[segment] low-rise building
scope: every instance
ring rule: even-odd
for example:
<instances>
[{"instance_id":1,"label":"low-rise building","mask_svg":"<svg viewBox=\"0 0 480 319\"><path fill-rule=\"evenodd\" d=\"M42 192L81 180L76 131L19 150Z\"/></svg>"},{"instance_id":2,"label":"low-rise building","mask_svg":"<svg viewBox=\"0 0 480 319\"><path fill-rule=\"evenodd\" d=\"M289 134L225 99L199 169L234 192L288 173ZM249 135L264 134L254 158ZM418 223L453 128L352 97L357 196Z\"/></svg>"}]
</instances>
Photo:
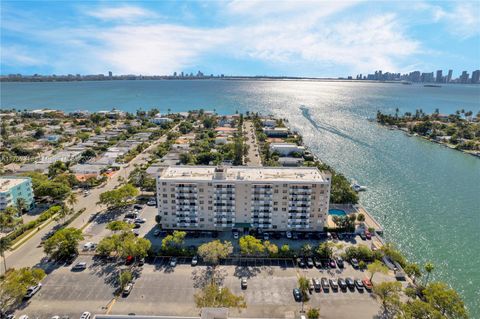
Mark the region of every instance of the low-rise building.
<instances>
[{"instance_id":1,"label":"low-rise building","mask_svg":"<svg viewBox=\"0 0 480 319\"><path fill-rule=\"evenodd\" d=\"M34 205L34 197L32 187L31 179L23 177L14 177L6 176L4 177L0 177L0 210L4 210L6 208L10 206L16 206L19 199L24 199L25 209L31 209Z\"/></svg>"},{"instance_id":2,"label":"low-rise building","mask_svg":"<svg viewBox=\"0 0 480 319\"><path fill-rule=\"evenodd\" d=\"M321 231L326 223L329 205L331 177L330 173L320 171L313 167L289 168L283 167L223 167L201 166L169 166L157 176L157 195L158 211L161 228L169 229L206 230L257 229L276 231L296 230L303 231Z\"/></svg>"},{"instance_id":3,"label":"low-rise building","mask_svg":"<svg viewBox=\"0 0 480 319\"><path fill-rule=\"evenodd\" d=\"M263 128L263 132L268 136L266 137L288 137L289 133L289 129L284 127L279 127L277 128Z\"/></svg>"},{"instance_id":4,"label":"low-rise building","mask_svg":"<svg viewBox=\"0 0 480 319\"><path fill-rule=\"evenodd\" d=\"M281 156L288 156L293 153L303 154L305 151L305 147L303 146L298 146L297 144L291 143L273 143L271 144L270 145L270 149L272 153L277 153Z\"/></svg>"},{"instance_id":5,"label":"low-rise building","mask_svg":"<svg viewBox=\"0 0 480 319\"><path fill-rule=\"evenodd\" d=\"M153 124L161 125L167 124L173 122L173 120L167 117L163 117L157 116L150 120Z\"/></svg>"}]
</instances>

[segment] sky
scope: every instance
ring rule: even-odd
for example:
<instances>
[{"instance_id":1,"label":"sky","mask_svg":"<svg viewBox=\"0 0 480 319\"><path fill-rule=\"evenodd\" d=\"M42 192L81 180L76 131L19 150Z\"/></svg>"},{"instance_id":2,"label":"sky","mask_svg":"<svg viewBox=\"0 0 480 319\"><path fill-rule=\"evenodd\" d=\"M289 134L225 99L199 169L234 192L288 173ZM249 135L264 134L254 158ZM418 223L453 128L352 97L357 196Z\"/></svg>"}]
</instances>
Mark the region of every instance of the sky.
<instances>
[{"instance_id":1,"label":"sky","mask_svg":"<svg viewBox=\"0 0 480 319\"><path fill-rule=\"evenodd\" d=\"M165 75L183 71L195 73L199 70L207 74L333 77L372 73L376 70L405 73L416 70L427 72L452 69L457 77L463 69L470 71L480 68L480 1L265 1L72 1L15 1L1 0L1 49L0 74L105 74L111 71L115 74Z\"/></svg>"}]
</instances>

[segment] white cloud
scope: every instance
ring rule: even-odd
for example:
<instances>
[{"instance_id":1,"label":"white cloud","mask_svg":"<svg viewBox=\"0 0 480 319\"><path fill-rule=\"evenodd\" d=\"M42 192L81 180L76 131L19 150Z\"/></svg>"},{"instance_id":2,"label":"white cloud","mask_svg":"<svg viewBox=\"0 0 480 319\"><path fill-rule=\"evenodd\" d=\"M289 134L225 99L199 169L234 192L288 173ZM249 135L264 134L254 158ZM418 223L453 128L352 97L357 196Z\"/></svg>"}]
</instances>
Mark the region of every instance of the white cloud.
<instances>
[{"instance_id":1,"label":"white cloud","mask_svg":"<svg viewBox=\"0 0 480 319\"><path fill-rule=\"evenodd\" d=\"M131 20L139 18L155 17L157 15L152 12L141 7L128 5L113 7L91 7L85 10L85 13L90 16L103 20Z\"/></svg>"},{"instance_id":2,"label":"white cloud","mask_svg":"<svg viewBox=\"0 0 480 319\"><path fill-rule=\"evenodd\" d=\"M27 48L19 46L2 46L1 54L1 58L2 64L17 66L34 66L38 65L43 64L43 60L37 56L32 55Z\"/></svg>"},{"instance_id":3,"label":"white cloud","mask_svg":"<svg viewBox=\"0 0 480 319\"><path fill-rule=\"evenodd\" d=\"M192 27L176 24L159 23L157 19L142 19L142 24L130 23L132 19L159 16L155 13L137 6L102 7L82 13L105 20L115 19L115 26L102 26L82 25L52 29L25 25L22 32L29 38L45 44L51 50L55 50L48 61L56 73L96 73L111 70L117 73L166 74L191 68L201 68L205 57L212 55L243 60L262 61L280 70L293 70L297 66L307 66L313 75L331 75L318 73L327 66L336 65L347 68L354 72L364 72L379 68L392 71L401 68L398 61L417 52L420 44L406 36L399 18L394 14L380 14L363 20L344 17L344 11L357 2L297 2L235 1L221 6L216 10L225 17L225 25L208 28ZM16 33L21 28L16 25Z\"/></svg>"},{"instance_id":4,"label":"white cloud","mask_svg":"<svg viewBox=\"0 0 480 319\"><path fill-rule=\"evenodd\" d=\"M444 23L444 26L447 32L465 39L480 34L480 1L473 1L471 2L461 2L452 4L452 8L445 8L440 6L427 3L420 3L415 6L418 10L429 12L433 21L439 23Z\"/></svg>"}]
</instances>

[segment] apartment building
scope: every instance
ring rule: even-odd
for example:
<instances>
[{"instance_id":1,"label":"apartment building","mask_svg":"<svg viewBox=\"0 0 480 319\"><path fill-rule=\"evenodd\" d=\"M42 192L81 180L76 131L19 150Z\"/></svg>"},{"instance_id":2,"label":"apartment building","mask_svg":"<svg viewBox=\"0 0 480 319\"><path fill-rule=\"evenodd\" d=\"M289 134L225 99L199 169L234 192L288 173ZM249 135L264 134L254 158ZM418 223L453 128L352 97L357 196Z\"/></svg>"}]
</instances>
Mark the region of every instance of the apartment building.
<instances>
[{"instance_id":1,"label":"apartment building","mask_svg":"<svg viewBox=\"0 0 480 319\"><path fill-rule=\"evenodd\" d=\"M201 230L261 229L271 231L285 231L289 230L308 231L322 231L326 222L329 205L331 177L330 173L320 172L317 168L307 167L294 168L288 167L223 167L201 166L169 166L157 176L157 195L158 211L161 227L165 229L178 229Z\"/></svg>"},{"instance_id":2,"label":"apartment building","mask_svg":"<svg viewBox=\"0 0 480 319\"><path fill-rule=\"evenodd\" d=\"M3 210L9 206L16 206L19 198L24 199L25 207L26 209L30 209L34 206L34 202L31 178L7 177L0 177L0 210Z\"/></svg>"}]
</instances>

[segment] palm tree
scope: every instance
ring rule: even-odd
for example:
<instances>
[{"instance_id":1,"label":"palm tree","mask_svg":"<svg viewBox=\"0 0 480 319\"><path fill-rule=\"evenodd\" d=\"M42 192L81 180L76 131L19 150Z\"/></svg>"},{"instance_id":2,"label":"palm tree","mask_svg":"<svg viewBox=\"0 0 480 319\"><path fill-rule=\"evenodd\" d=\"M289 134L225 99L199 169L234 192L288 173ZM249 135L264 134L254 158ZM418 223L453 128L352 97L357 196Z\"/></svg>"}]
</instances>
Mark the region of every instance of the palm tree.
<instances>
[{"instance_id":1,"label":"palm tree","mask_svg":"<svg viewBox=\"0 0 480 319\"><path fill-rule=\"evenodd\" d=\"M298 278L298 285L302 295L302 311L303 313L304 302L307 301L308 301L308 296L309 282L307 278L303 276L302 276Z\"/></svg>"},{"instance_id":2,"label":"palm tree","mask_svg":"<svg viewBox=\"0 0 480 319\"><path fill-rule=\"evenodd\" d=\"M428 283L431 272L434 270L435 266L431 262L427 262L424 267L425 271L427 272L426 283Z\"/></svg>"},{"instance_id":3,"label":"palm tree","mask_svg":"<svg viewBox=\"0 0 480 319\"><path fill-rule=\"evenodd\" d=\"M71 206L72 210L73 212L74 210L74 206L78 201L77 195L73 192L72 193L71 191L66 200L67 204Z\"/></svg>"},{"instance_id":4,"label":"palm tree","mask_svg":"<svg viewBox=\"0 0 480 319\"><path fill-rule=\"evenodd\" d=\"M24 198L19 198L21 197L17 198L16 204L19 214L22 215L26 208L26 202Z\"/></svg>"},{"instance_id":5,"label":"palm tree","mask_svg":"<svg viewBox=\"0 0 480 319\"><path fill-rule=\"evenodd\" d=\"M7 237L2 237L4 238L0 238L0 255L2 256L4 263L4 268L6 274L7 268L6 259L4 253L11 248L12 244L10 239Z\"/></svg>"}]
</instances>

